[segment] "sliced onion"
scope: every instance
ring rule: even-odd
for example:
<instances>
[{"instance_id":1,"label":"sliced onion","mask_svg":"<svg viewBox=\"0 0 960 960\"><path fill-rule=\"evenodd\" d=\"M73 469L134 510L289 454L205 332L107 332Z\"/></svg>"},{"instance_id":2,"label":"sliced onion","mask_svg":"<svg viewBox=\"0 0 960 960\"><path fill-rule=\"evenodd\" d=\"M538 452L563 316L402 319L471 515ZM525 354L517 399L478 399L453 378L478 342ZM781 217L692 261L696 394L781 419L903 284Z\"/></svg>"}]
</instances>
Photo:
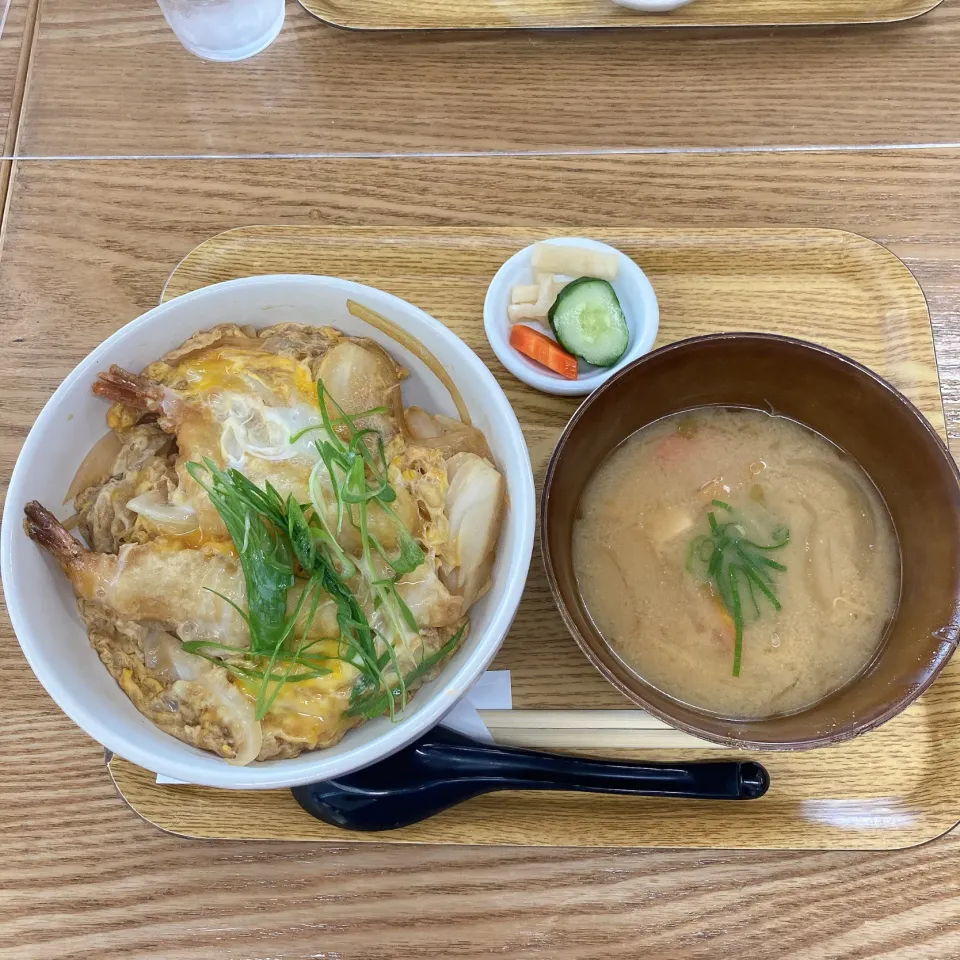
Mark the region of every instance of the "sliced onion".
<instances>
[{"instance_id":1,"label":"sliced onion","mask_svg":"<svg viewBox=\"0 0 960 960\"><path fill-rule=\"evenodd\" d=\"M256 720L254 703L245 696L240 689L230 682L224 669L216 668L202 673L197 680L189 681L178 681L172 688L173 695L199 709L212 708L218 720L229 731L237 752L236 758L226 758L228 764L242 766L256 759L262 747L262 725Z\"/></svg>"},{"instance_id":2,"label":"sliced onion","mask_svg":"<svg viewBox=\"0 0 960 960\"><path fill-rule=\"evenodd\" d=\"M439 414L433 415L416 406L411 406L404 411L407 428L411 437L425 447L438 450L448 457L461 452L469 452L488 459L493 459L484 434L477 428Z\"/></svg>"},{"instance_id":3,"label":"sliced onion","mask_svg":"<svg viewBox=\"0 0 960 960\"><path fill-rule=\"evenodd\" d=\"M404 413L407 429L410 435L415 441L422 442L441 435L443 430L436 418L419 406L410 406L405 409Z\"/></svg>"},{"instance_id":4,"label":"sliced onion","mask_svg":"<svg viewBox=\"0 0 960 960\"><path fill-rule=\"evenodd\" d=\"M256 759L262 747L262 726L256 719L254 704L233 684L229 682L224 671L219 670L204 674L196 683L206 688L212 702L216 704L220 718L233 733L238 756L226 759L230 765L242 766L248 764Z\"/></svg>"},{"instance_id":5,"label":"sliced onion","mask_svg":"<svg viewBox=\"0 0 960 960\"><path fill-rule=\"evenodd\" d=\"M196 511L189 504L171 504L157 491L150 491L127 501L127 508L156 524L165 532L176 534L188 534L199 527Z\"/></svg>"},{"instance_id":6,"label":"sliced onion","mask_svg":"<svg viewBox=\"0 0 960 960\"><path fill-rule=\"evenodd\" d=\"M69 486L63 502L66 503L73 500L78 494L90 487L103 481L111 475L114 464L122 448L122 443L116 432L110 431L93 446L82 462Z\"/></svg>"},{"instance_id":7,"label":"sliced onion","mask_svg":"<svg viewBox=\"0 0 960 960\"><path fill-rule=\"evenodd\" d=\"M337 536L340 530L335 530L337 517L336 503L328 501L328 490L333 497L333 490L328 469L323 460L318 460L311 471L308 481L308 489L314 511Z\"/></svg>"},{"instance_id":8,"label":"sliced onion","mask_svg":"<svg viewBox=\"0 0 960 960\"><path fill-rule=\"evenodd\" d=\"M172 684L178 680L194 681L214 666L207 660L184 651L179 640L168 632L160 630L150 630L143 641L144 664L156 677Z\"/></svg>"}]
</instances>

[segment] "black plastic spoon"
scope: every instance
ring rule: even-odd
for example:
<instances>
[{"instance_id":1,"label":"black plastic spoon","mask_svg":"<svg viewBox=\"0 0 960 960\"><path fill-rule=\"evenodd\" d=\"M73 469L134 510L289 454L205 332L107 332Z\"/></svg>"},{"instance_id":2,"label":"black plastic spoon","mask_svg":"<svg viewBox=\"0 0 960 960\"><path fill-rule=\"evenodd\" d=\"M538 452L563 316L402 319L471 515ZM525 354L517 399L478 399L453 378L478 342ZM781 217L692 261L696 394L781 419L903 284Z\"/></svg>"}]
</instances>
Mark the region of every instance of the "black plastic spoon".
<instances>
[{"instance_id":1,"label":"black plastic spoon","mask_svg":"<svg viewBox=\"0 0 960 960\"><path fill-rule=\"evenodd\" d=\"M728 761L654 764L595 760L486 744L438 726L403 750L365 769L342 778L296 787L291 792L307 813L336 826L355 831L384 831L414 824L472 797L497 790L552 790L720 800L748 800L762 797L769 787L769 777L763 766L751 761Z\"/></svg>"}]
</instances>

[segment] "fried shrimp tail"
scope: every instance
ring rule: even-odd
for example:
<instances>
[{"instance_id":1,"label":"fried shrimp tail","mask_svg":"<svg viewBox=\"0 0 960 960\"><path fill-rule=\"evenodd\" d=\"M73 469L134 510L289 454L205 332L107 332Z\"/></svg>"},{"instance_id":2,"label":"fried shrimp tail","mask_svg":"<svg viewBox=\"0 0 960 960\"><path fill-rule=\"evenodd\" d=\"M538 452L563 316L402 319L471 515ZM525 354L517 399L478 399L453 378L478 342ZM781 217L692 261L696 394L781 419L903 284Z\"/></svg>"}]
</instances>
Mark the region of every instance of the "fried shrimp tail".
<instances>
[{"instance_id":1,"label":"fried shrimp tail","mask_svg":"<svg viewBox=\"0 0 960 960\"><path fill-rule=\"evenodd\" d=\"M157 413L162 412L165 393L163 386L150 378L129 372L116 365L112 365L107 373L101 372L92 389L95 394L112 402L119 402L134 408Z\"/></svg>"},{"instance_id":2,"label":"fried shrimp tail","mask_svg":"<svg viewBox=\"0 0 960 960\"><path fill-rule=\"evenodd\" d=\"M123 620L156 621L179 635L214 640L233 647L249 644L249 628L238 610L246 604L245 584L239 560L230 546L213 543L196 549L160 539L143 544L124 544L117 555L91 551L71 535L40 503L34 501L25 506L25 532L56 557L80 599L99 603ZM324 597L311 624L310 635L318 639L339 635L335 604ZM296 610L301 587L290 590L289 611Z\"/></svg>"},{"instance_id":3,"label":"fried shrimp tail","mask_svg":"<svg viewBox=\"0 0 960 960\"><path fill-rule=\"evenodd\" d=\"M25 531L30 538L54 555L64 570L69 574L71 569L83 562L84 557L89 551L63 527L53 514L36 501L30 501L24 508L25 517L23 526Z\"/></svg>"},{"instance_id":4,"label":"fried shrimp tail","mask_svg":"<svg viewBox=\"0 0 960 960\"><path fill-rule=\"evenodd\" d=\"M246 600L238 561L230 551L215 547L194 550L160 540L141 545L125 544L118 554L97 553L88 549L71 535L41 503L33 501L25 505L25 533L57 559L80 599L100 603L122 619L159 621L177 630L189 621L201 628L201 636L230 644L243 644L249 637L244 621L225 597L239 605Z\"/></svg>"}]
</instances>

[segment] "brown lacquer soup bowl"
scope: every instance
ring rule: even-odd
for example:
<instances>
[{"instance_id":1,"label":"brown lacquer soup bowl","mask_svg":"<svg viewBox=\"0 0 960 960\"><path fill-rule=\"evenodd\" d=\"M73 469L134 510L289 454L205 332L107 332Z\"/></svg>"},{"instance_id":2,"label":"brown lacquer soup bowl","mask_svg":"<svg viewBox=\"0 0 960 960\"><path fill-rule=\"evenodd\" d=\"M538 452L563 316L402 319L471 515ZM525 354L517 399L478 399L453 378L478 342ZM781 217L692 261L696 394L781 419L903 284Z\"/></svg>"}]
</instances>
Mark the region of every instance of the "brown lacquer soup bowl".
<instances>
[{"instance_id":1,"label":"brown lacquer soup bowl","mask_svg":"<svg viewBox=\"0 0 960 960\"><path fill-rule=\"evenodd\" d=\"M809 343L780 336L730 333L691 339L669 345L634 362L605 383L583 403L564 430L548 466L541 506L541 540L548 580L566 625L590 661L629 699L673 725L705 739L734 746L782 750L811 748L846 740L874 728L898 714L929 687L955 650L960 634L960 477L953 459L934 429L908 400L877 375L847 357ZM583 489L608 454L635 431L670 414L702 406L750 407L779 413L812 428L851 455L875 483L889 510L899 543L901 559L901 598L883 643L869 665L848 685L799 713L756 720L732 720L711 714L666 695L628 666L598 632L581 598L573 562L571 534Z\"/></svg>"}]
</instances>

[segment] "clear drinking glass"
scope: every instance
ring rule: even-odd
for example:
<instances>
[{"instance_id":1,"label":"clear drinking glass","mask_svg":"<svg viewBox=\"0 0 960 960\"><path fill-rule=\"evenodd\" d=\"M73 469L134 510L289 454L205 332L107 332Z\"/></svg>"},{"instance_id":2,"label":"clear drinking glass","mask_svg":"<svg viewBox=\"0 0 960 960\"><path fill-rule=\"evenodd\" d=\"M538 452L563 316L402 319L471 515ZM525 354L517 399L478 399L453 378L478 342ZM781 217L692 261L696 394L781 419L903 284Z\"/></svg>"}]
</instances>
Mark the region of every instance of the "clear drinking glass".
<instances>
[{"instance_id":1,"label":"clear drinking glass","mask_svg":"<svg viewBox=\"0 0 960 960\"><path fill-rule=\"evenodd\" d=\"M253 56L269 46L279 33L284 21L285 0L157 0L167 21L184 47L201 58L217 61L234 61Z\"/></svg>"}]
</instances>

